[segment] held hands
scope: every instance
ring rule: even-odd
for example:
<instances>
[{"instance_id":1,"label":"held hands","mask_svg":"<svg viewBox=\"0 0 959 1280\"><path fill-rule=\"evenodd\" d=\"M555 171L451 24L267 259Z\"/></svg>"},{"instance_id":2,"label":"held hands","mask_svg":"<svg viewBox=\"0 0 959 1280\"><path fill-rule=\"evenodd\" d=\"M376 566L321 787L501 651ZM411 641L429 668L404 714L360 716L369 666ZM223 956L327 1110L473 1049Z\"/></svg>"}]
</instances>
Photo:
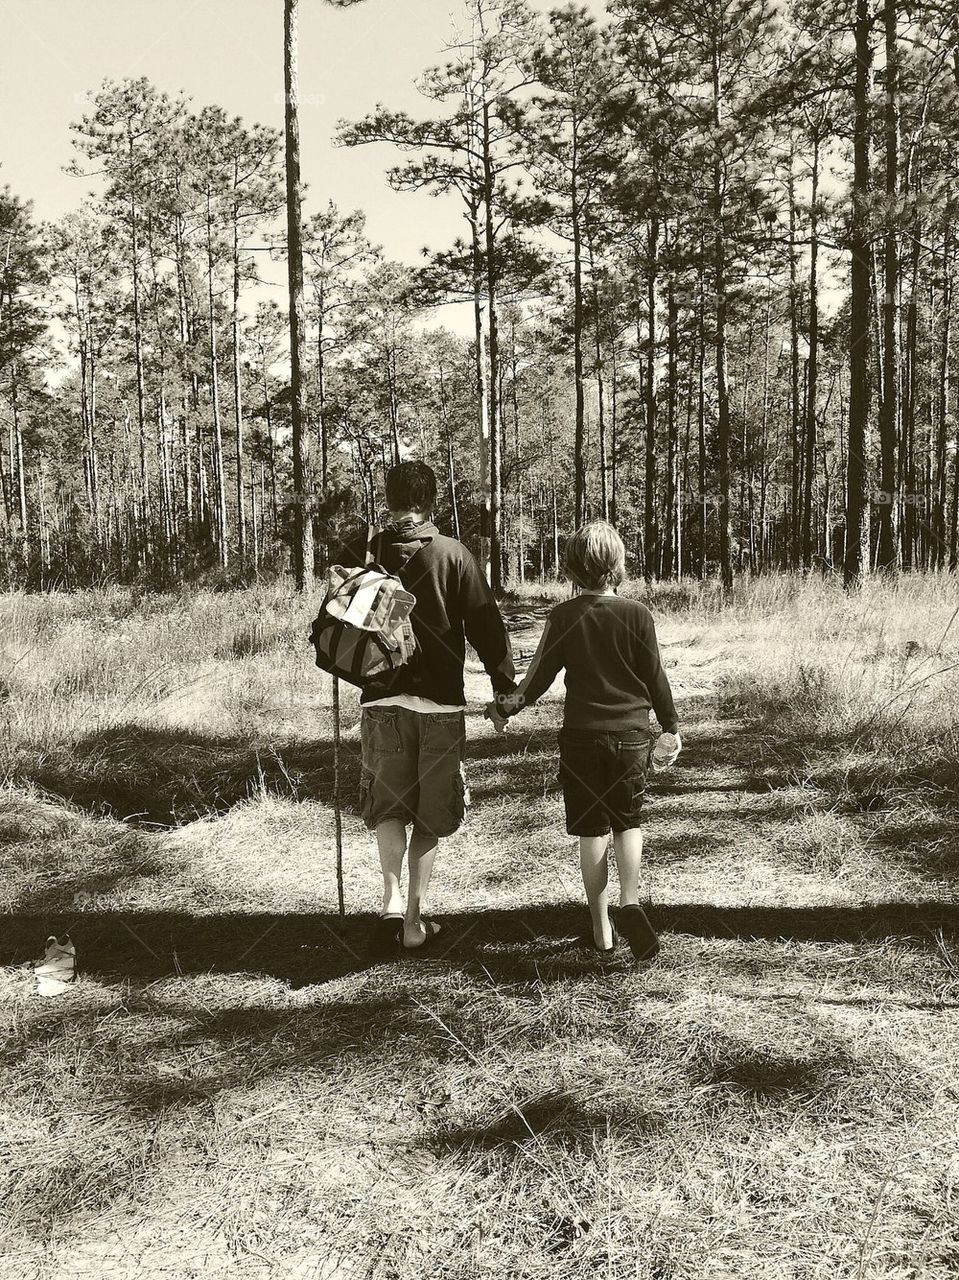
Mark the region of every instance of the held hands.
<instances>
[{"instance_id":1,"label":"held hands","mask_svg":"<svg viewBox=\"0 0 959 1280\"><path fill-rule=\"evenodd\" d=\"M495 732L501 735L505 734L509 718L520 709L522 702L513 694L500 694L488 703L484 711L484 717L492 722Z\"/></svg>"},{"instance_id":2,"label":"held hands","mask_svg":"<svg viewBox=\"0 0 959 1280\"><path fill-rule=\"evenodd\" d=\"M500 715L498 706L495 699L486 705L484 712L484 718L491 721L495 731L499 735L505 735L508 722L508 718Z\"/></svg>"},{"instance_id":3,"label":"held hands","mask_svg":"<svg viewBox=\"0 0 959 1280\"><path fill-rule=\"evenodd\" d=\"M673 764L682 750L682 743L679 733L670 733L664 732L659 736L652 754L652 762L655 768L666 768Z\"/></svg>"}]
</instances>

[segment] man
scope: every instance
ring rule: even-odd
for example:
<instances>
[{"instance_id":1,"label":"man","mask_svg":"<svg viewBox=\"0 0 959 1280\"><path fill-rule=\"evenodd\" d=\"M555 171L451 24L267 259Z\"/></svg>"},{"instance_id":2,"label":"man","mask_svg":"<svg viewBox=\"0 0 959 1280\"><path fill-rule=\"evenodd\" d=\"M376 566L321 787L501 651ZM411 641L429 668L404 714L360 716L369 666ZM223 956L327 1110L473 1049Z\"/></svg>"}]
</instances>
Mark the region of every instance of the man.
<instances>
[{"instance_id":1,"label":"man","mask_svg":"<svg viewBox=\"0 0 959 1280\"><path fill-rule=\"evenodd\" d=\"M419 647L407 665L368 682L361 696L362 775L360 789L361 814L368 828L375 831L384 885L381 916L375 936L380 946L399 939L408 951L422 948L440 931L436 922L423 919L422 910L440 840L454 833L462 823L466 805L464 773L465 727L464 657L466 639L478 653L496 693L509 693L515 688L513 663L506 629L491 591L473 555L459 541L442 535L430 519L436 495L436 477L429 465L406 461L391 468L385 480L390 522L372 545L373 560L398 577L416 599L410 622ZM365 562L366 533L347 543L341 554L346 566ZM399 884L404 857L408 857L409 881L405 906Z\"/></svg>"}]
</instances>

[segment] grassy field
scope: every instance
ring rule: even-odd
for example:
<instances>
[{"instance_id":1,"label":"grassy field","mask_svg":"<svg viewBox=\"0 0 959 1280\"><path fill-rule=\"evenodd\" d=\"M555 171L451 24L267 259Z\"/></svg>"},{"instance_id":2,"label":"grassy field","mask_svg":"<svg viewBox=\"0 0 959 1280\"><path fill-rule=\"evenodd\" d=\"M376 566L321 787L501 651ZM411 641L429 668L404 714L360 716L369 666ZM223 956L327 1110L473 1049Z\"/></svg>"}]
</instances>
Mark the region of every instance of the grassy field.
<instances>
[{"instance_id":1,"label":"grassy field","mask_svg":"<svg viewBox=\"0 0 959 1280\"><path fill-rule=\"evenodd\" d=\"M0 1277L288 1277L298 1280L405 1280L416 1277L810 1280L954 1280L959 1266L959 598L955 578L915 577L846 597L835 583L777 578L743 584L727 606L710 583L660 587L650 596L687 741L679 765L653 779L648 810L647 886L665 946L657 964L636 970L624 954L607 964L575 944L586 915L554 774L561 685L498 740L479 715L488 688L476 663L468 665L471 817L438 858L433 907L446 929L436 955L371 962L363 938L378 893L372 846L353 809L359 743L343 743L346 924L336 918L330 689L305 642L315 604L270 587L241 593L138 597L127 591L0 599L0 1016L5 1030L0 1067ZM71 932L80 976L63 996L38 998L30 967L50 931ZM513 595L506 605L516 651L530 655L556 588Z\"/></svg>"}]
</instances>

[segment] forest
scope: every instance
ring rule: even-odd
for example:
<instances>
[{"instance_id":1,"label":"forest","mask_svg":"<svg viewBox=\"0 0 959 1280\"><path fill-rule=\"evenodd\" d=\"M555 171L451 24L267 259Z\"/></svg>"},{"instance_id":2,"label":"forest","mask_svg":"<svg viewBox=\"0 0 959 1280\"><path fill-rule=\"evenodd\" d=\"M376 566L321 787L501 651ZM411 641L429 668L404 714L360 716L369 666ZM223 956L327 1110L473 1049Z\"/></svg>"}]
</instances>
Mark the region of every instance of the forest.
<instances>
[{"instance_id":1,"label":"forest","mask_svg":"<svg viewBox=\"0 0 959 1280\"><path fill-rule=\"evenodd\" d=\"M455 199L462 234L411 263L393 261L368 237L363 211L338 208L320 174L311 174L298 226L303 268L302 428L295 431L287 305L263 281L290 249L282 133L139 78L93 88L72 129L78 205L55 224L36 219L27 192L0 191L0 450L2 578L5 587L76 587L113 581L161 587L187 581L233 583L323 567L326 545L349 524L382 514L384 469L403 457L429 461L441 482L436 519L479 554L494 588L557 576L565 537L585 518L608 517L623 533L636 575L650 579L802 570L835 571L851 586L872 570L956 569L959 539L954 301L959 223L959 15L947 0L611 0L604 15L574 3L543 13L525 0L466 0L447 45L416 82L423 108L416 116L383 104L337 127L340 146L379 148L393 189ZM439 325L435 309L457 301L471 317L469 337Z\"/></svg>"}]
</instances>

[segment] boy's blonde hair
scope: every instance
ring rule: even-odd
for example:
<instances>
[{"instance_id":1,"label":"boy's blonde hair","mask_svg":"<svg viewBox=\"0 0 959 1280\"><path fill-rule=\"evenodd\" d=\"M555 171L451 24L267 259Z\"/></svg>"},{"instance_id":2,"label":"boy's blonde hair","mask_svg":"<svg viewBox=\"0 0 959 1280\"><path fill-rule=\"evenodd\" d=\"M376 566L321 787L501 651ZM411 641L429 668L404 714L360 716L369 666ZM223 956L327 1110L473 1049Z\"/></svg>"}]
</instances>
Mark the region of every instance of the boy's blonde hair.
<instances>
[{"instance_id":1,"label":"boy's blonde hair","mask_svg":"<svg viewBox=\"0 0 959 1280\"><path fill-rule=\"evenodd\" d=\"M564 566L567 575L579 586L588 590L602 590L620 585L625 577L625 546L615 528L605 520L594 520L580 527L569 540L565 549Z\"/></svg>"}]
</instances>

